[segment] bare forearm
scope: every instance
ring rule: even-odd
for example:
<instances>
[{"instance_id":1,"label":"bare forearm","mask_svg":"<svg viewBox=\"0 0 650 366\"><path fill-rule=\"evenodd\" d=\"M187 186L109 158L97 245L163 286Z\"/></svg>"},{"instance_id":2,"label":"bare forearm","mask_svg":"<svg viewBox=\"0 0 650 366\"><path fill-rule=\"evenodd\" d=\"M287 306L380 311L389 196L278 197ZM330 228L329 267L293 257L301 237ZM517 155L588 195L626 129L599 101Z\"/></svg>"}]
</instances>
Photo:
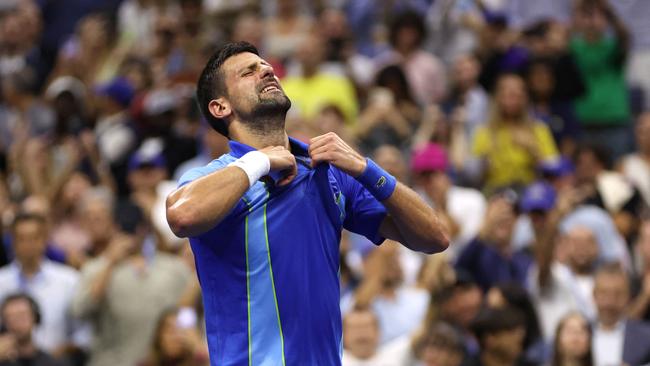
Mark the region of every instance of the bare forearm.
<instances>
[{"instance_id":1,"label":"bare forearm","mask_svg":"<svg viewBox=\"0 0 650 366\"><path fill-rule=\"evenodd\" d=\"M167 219L173 232L180 237L185 237L198 235L210 229L220 222L249 188L249 180L244 171L236 167L228 167L196 180L180 188L171 194L167 200Z\"/></svg>"},{"instance_id":2,"label":"bare forearm","mask_svg":"<svg viewBox=\"0 0 650 366\"><path fill-rule=\"evenodd\" d=\"M443 251L449 246L449 237L447 231L443 226L436 212L429 206L413 191L402 183L398 183L392 195L387 199L382 202L387 209L390 217L382 224L382 234L389 238L400 242L411 249L431 254Z\"/></svg>"}]
</instances>

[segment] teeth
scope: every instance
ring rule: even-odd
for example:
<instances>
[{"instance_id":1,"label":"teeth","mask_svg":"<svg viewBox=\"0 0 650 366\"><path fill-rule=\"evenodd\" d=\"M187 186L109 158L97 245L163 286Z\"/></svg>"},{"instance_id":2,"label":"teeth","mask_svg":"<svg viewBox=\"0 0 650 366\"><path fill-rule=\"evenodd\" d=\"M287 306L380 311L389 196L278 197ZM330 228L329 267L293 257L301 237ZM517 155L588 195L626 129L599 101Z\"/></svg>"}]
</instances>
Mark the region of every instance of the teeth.
<instances>
[{"instance_id":1,"label":"teeth","mask_svg":"<svg viewBox=\"0 0 650 366\"><path fill-rule=\"evenodd\" d=\"M273 89L277 89L278 88L272 85L270 86L268 86L263 89L262 92L267 92Z\"/></svg>"}]
</instances>

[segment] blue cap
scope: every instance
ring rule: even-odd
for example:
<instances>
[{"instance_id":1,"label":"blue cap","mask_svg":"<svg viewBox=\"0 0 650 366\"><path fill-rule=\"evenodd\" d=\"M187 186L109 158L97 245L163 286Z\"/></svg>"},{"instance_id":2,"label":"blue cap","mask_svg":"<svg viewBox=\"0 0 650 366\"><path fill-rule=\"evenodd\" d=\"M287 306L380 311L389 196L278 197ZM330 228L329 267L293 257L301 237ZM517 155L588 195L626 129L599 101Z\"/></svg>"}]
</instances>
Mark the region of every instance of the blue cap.
<instances>
[{"instance_id":1,"label":"blue cap","mask_svg":"<svg viewBox=\"0 0 650 366\"><path fill-rule=\"evenodd\" d=\"M133 87L127 79L121 77L117 77L108 82L97 87L95 90L98 95L101 95L112 99L123 107L128 107L135 94L135 91Z\"/></svg>"},{"instance_id":2,"label":"blue cap","mask_svg":"<svg viewBox=\"0 0 650 366\"><path fill-rule=\"evenodd\" d=\"M133 153L129 159L128 168L128 172L147 166L147 167L164 168L166 167L166 160L164 156L162 147L160 143L154 139L150 140L145 140L140 148Z\"/></svg>"},{"instance_id":3,"label":"blue cap","mask_svg":"<svg viewBox=\"0 0 650 366\"><path fill-rule=\"evenodd\" d=\"M542 174L546 176L559 177L565 176L574 172L575 171L575 167L572 161L564 157L547 162L542 163L540 167Z\"/></svg>"},{"instance_id":4,"label":"blue cap","mask_svg":"<svg viewBox=\"0 0 650 366\"><path fill-rule=\"evenodd\" d=\"M527 187L524 192L519 203L521 211L525 212L538 211L549 211L554 207L556 199L556 193L554 189L550 184L543 182L535 182Z\"/></svg>"}]
</instances>

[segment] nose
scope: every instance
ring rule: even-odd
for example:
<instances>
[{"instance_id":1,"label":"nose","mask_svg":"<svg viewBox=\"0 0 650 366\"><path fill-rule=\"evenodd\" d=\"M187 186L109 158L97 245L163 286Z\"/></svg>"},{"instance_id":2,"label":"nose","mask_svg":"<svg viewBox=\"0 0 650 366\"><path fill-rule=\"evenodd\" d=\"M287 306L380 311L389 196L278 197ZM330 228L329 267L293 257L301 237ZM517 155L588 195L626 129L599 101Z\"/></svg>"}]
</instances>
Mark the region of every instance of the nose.
<instances>
[{"instance_id":1,"label":"nose","mask_svg":"<svg viewBox=\"0 0 650 366\"><path fill-rule=\"evenodd\" d=\"M261 78L264 79L268 78L269 77L273 78L275 75L272 66L263 64L260 67L261 74Z\"/></svg>"}]
</instances>

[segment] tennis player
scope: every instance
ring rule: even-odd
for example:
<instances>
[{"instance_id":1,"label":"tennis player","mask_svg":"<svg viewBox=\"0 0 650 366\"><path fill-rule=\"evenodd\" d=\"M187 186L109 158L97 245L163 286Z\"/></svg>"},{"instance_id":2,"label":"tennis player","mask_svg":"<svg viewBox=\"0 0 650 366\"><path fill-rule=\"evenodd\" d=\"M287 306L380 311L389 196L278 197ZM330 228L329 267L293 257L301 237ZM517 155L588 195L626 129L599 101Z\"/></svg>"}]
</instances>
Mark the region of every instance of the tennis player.
<instances>
[{"instance_id":1,"label":"tennis player","mask_svg":"<svg viewBox=\"0 0 650 366\"><path fill-rule=\"evenodd\" d=\"M203 295L208 343L212 365L289 366L341 365L341 316L339 306L339 244L342 228L364 235L378 245L386 238L397 241L411 249L427 253L440 252L448 246L448 238L434 211L413 192L369 159L360 155L335 134L329 133L313 138L308 145L288 137L284 128L286 114L291 105L271 67L251 44L241 42L228 44L217 51L207 63L198 81L197 95L203 115L216 130L230 139L230 152L204 166L189 171L179 180L179 188L170 194L167 200L167 220L176 235L190 238Z\"/></svg>"}]
</instances>

